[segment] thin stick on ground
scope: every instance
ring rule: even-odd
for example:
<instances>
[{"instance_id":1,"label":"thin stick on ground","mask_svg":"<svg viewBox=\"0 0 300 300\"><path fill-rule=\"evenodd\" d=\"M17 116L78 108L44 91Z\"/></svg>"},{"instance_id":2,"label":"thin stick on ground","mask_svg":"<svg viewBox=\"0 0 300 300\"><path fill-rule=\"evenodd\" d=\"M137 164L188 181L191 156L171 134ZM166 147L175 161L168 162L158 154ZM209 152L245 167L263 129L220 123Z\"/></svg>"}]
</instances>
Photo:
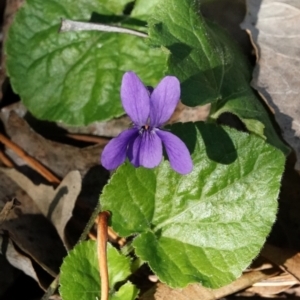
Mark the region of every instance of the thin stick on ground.
<instances>
[{"instance_id":1,"label":"thin stick on ground","mask_svg":"<svg viewBox=\"0 0 300 300\"><path fill-rule=\"evenodd\" d=\"M105 211L100 213L98 218L97 237L97 251L99 267L101 284L101 300L108 300L109 296L109 280L108 276L107 255L107 243L108 235L107 233L108 227L107 223L110 215L109 212Z\"/></svg>"},{"instance_id":2,"label":"thin stick on ground","mask_svg":"<svg viewBox=\"0 0 300 300\"><path fill-rule=\"evenodd\" d=\"M118 234L110 227L109 226L107 231L108 235L108 239L113 243L115 243L117 244L121 247L123 247L126 243L127 242L125 238L118 236ZM95 223L98 224L99 220L99 214L95 220Z\"/></svg>"},{"instance_id":3,"label":"thin stick on ground","mask_svg":"<svg viewBox=\"0 0 300 300\"><path fill-rule=\"evenodd\" d=\"M24 150L14 143L9 139L7 137L0 133L0 142L2 142L5 146L9 148L13 151L32 167L35 170L51 183L59 184L60 182L59 178L58 178L54 175L46 168L40 163L36 160L28 155Z\"/></svg>"},{"instance_id":4,"label":"thin stick on ground","mask_svg":"<svg viewBox=\"0 0 300 300\"><path fill-rule=\"evenodd\" d=\"M108 235L110 239L111 240L117 243L121 247L123 247L126 243L127 242L125 238L118 236L116 232L110 227L108 227Z\"/></svg>"},{"instance_id":5,"label":"thin stick on ground","mask_svg":"<svg viewBox=\"0 0 300 300\"><path fill-rule=\"evenodd\" d=\"M76 134L66 134L67 137L77 140L85 142L96 143L96 144L105 145L109 142L109 140L111 139L102 137L90 135Z\"/></svg>"},{"instance_id":6,"label":"thin stick on ground","mask_svg":"<svg viewBox=\"0 0 300 300\"><path fill-rule=\"evenodd\" d=\"M13 168L14 166L14 165L10 158L1 150L0 151L0 159L5 166L9 168Z\"/></svg>"}]
</instances>

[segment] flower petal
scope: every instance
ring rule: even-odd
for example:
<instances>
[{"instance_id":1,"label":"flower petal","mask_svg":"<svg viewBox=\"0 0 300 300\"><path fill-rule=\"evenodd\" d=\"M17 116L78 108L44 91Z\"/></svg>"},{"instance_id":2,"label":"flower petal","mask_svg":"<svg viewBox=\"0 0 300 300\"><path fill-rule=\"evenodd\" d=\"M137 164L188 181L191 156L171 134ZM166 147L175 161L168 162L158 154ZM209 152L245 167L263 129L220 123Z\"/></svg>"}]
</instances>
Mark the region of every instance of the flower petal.
<instances>
[{"instance_id":1,"label":"flower petal","mask_svg":"<svg viewBox=\"0 0 300 300\"><path fill-rule=\"evenodd\" d=\"M121 88L121 98L124 109L133 122L137 125L142 126L146 124L149 117L150 105L150 98L149 93L147 89L136 74L133 72L126 72L123 76Z\"/></svg>"},{"instance_id":2,"label":"flower petal","mask_svg":"<svg viewBox=\"0 0 300 300\"><path fill-rule=\"evenodd\" d=\"M128 151L128 158L131 163L136 167L140 167L139 157L140 147L142 141L142 137L140 134L136 139L129 144Z\"/></svg>"},{"instance_id":3,"label":"flower petal","mask_svg":"<svg viewBox=\"0 0 300 300\"><path fill-rule=\"evenodd\" d=\"M171 133L166 131L158 130L156 133L161 139L165 147L169 160L171 167L177 172L183 175L187 174L191 172L193 168L193 164L189 151L184 143L175 135Z\"/></svg>"},{"instance_id":4,"label":"flower petal","mask_svg":"<svg viewBox=\"0 0 300 300\"><path fill-rule=\"evenodd\" d=\"M161 162L162 158L162 143L160 139L156 134L155 131L146 131L142 134L140 134L138 138L136 138L132 146L132 156L131 161L133 165L137 167L142 166L148 168L153 168L157 166Z\"/></svg>"},{"instance_id":5,"label":"flower petal","mask_svg":"<svg viewBox=\"0 0 300 300\"><path fill-rule=\"evenodd\" d=\"M154 127L159 127L164 123L169 120L175 109L180 99L180 82L176 77L172 76L165 76L160 82L157 86L152 93L150 97L150 125Z\"/></svg>"},{"instance_id":6,"label":"flower petal","mask_svg":"<svg viewBox=\"0 0 300 300\"><path fill-rule=\"evenodd\" d=\"M101 158L101 162L104 167L109 170L115 169L116 168L124 162L126 158L127 148L128 144L137 137L139 133L137 128L132 128L126 130L121 133L115 138L112 139L105 147L102 153Z\"/></svg>"}]
</instances>

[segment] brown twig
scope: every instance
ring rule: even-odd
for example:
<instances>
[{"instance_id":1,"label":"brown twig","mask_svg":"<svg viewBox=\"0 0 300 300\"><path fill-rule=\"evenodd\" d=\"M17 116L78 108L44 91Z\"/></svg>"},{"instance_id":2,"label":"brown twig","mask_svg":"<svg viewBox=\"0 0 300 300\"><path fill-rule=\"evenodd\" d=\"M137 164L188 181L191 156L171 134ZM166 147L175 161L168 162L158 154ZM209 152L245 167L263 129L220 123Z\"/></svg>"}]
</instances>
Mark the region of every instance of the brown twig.
<instances>
[{"instance_id":1,"label":"brown twig","mask_svg":"<svg viewBox=\"0 0 300 300\"><path fill-rule=\"evenodd\" d=\"M99 267L101 284L101 300L108 300L109 296L109 280L108 276L107 255L107 251L108 227L107 225L110 214L108 211L105 211L100 213L98 218L97 237L97 250Z\"/></svg>"},{"instance_id":2,"label":"brown twig","mask_svg":"<svg viewBox=\"0 0 300 300\"><path fill-rule=\"evenodd\" d=\"M110 139L107 138L90 135L74 134L66 134L66 136L76 140L87 142L94 143L102 145L106 145L109 141Z\"/></svg>"},{"instance_id":3,"label":"brown twig","mask_svg":"<svg viewBox=\"0 0 300 300\"><path fill-rule=\"evenodd\" d=\"M126 243L127 242L125 238L118 236L118 234L110 227L108 227L108 238L111 242L116 243L121 247L123 247ZM99 214L95 220L95 223L98 224L99 222Z\"/></svg>"},{"instance_id":4,"label":"brown twig","mask_svg":"<svg viewBox=\"0 0 300 300\"><path fill-rule=\"evenodd\" d=\"M122 247L126 244L126 239L117 235L117 233L110 227L108 227L108 236L110 240L116 243L118 243L119 246Z\"/></svg>"},{"instance_id":5,"label":"brown twig","mask_svg":"<svg viewBox=\"0 0 300 300\"><path fill-rule=\"evenodd\" d=\"M94 233L90 232L88 235L89 239L93 240L94 241L98 240L97 239L97 237Z\"/></svg>"},{"instance_id":6,"label":"brown twig","mask_svg":"<svg viewBox=\"0 0 300 300\"><path fill-rule=\"evenodd\" d=\"M22 149L5 136L4 135L0 133L0 142L2 142L5 146L9 148L13 151L25 161L35 170L39 173L50 182L53 183L59 184L60 180L47 169L40 163L38 161L31 157Z\"/></svg>"},{"instance_id":7,"label":"brown twig","mask_svg":"<svg viewBox=\"0 0 300 300\"><path fill-rule=\"evenodd\" d=\"M0 151L0 159L6 167L11 168L15 167L14 166L14 165L10 158L1 150Z\"/></svg>"}]
</instances>

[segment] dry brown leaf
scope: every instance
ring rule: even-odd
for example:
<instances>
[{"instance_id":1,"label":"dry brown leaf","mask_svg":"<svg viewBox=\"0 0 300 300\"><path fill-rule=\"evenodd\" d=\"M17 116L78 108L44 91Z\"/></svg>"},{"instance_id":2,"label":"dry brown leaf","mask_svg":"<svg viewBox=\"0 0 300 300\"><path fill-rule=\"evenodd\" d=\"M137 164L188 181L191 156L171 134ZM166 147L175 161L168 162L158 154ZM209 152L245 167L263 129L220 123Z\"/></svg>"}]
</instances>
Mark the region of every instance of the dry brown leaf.
<instances>
[{"instance_id":1,"label":"dry brown leaf","mask_svg":"<svg viewBox=\"0 0 300 300\"><path fill-rule=\"evenodd\" d=\"M11 286L18 276L20 272L20 271L14 268L7 260L4 255L1 254L1 249L0 251L0 266L1 274L5 274L5 276L0 276L0 298L1 300L3 295L7 290L10 286ZM0 242L0 248L1 246L1 240Z\"/></svg>"},{"instance_id":2,"label":"dry brown leaf","mask_svg":"<svg viewBox=\"0 0 300 300\"><path fill-rule=\"evenodd\" d=\"M205 288L198 284L194 284L190 285L183 289L173 289L161 283L158 283L155 288L142 295L141 300L200 300L216 300L226 296L244 289L252 285L257 282L276 275L280 273L277 269L270 269L263 271L255 271L243 274L240 278L228 285L214 290Z\"/></svg>"},{"instance_id":3,"label":"dry brown leaf","mask_svg":"<svg viewBox=\"0 0 300 300\"><path fill-rule=\"evenodd\" d=\"M269 244L265 244L265 245L261 252L261 255L270 261L274 263L285 270L286 271L294 276L300 283L300 254L295 251L287 249L282 249Z\"/></svg>"},{"instance_id":4,"label":"dry brown leaf","mask_svg":"<svg viewBox=\"0 0 300 300\"><path fill-rule=\"evenodd\" d=\"M173 114L167 124L171 124L180 122L184 123L185 122L187 122L206 121L209 115L211 106L210 104L204 105L203 106L189 107L179 102Z\"/></svg>"},{"instance_id":5,"label":"dry brown leaf","mask_svg":"<svg viewBox=\"0 0 300 300\"><path fill-rule=\"evenodd\" d=\"M20 204L11 209L1 225L1 229L6 231L11 239L21 250L32 258L50 275L55 276L58 274L62 259L67 254L61 240L52 224L46 219L30 197L23 190L19 190L15 192L15 197Z\"/></svg>"},{"instance_id":6,"label":"dry brown leaf","mask_svg":"<svg viewBox=\"0 0 300 300\"><path fill-rule=\"evenodd\" d=\"M23 272L28 276L34 279L39 285L43 290L46 290L53 278L45 272L37 267L37 265L28 257L22 253L15 247L13 243L10 239L6 239L0 236L0 252L6 259L9 264L15 268ZM10 275L5 272L1 270L4 275L6 276Z\"/></svg>"},{"instance_id":7,"label":"dry brown leaf","mask_svg":"<svg viewBox=\"0 0 300 300\"><path fill-rule=\"evenodd\" d=\"M1 228L1 224L5 222L9 215L11 211L14 207L16 205L15 203L15 199L12 200L7 202L6 203L0 212L0 230Z\"/></svg>"},{"instance_id":8,"label":"dry brown leaf","mask_svg":"<svg viewBox=\"0 0 300 300\"><path fill-rule=\"evenodd\" d=\"M1 250L2 249L4 248L4 240L2 236L0 236L0 250L0 254L4 255L10 264L16 268L24 272L24 273L32 278L38 282L39 282L38 276L37 275L33 267L32 262L29 258L23 255L16 250L13 244L10 240L8 240L6 245L5 246L5 251L3 254Z\"/></svg>"},{"instance_id":9,"label":"dry brown leaf","mask_svg":"<svg viewBox=\"0 0 300 300\"><path fill-rule=\"evenodd\" d=\"M273 277L263 281L256 283L251 287L245 290L245 292L249 292L252 293L257 294L263 297L270 297L286 291L293 287L293 286L298 284L298 282L293 276L288 273L284 273L277 276Z\"/></svg>"},{"instance_id":10,"label":"dry brown leaf","mask_svg":"<svg viewBox=\"0 0 300 300\"><path fill-rule=\"evenodd\" d=\"M19 189L17 185L14 181L9 178L4 174L0 172L0 211L1 211L7 202L8 200L12 199L16 190Z\"/></svg>"},{"instance_id":11,"label":"dry brown leaf","mask_svg":"<svg viewBox=\"0 0 300 300\"><path fill-rule=\"evenodd\" d=\"M37 160L57 175L62 178L72 170L78 170L83 177L89 169L96 165L99 165L99 157L103 148L102 145L83 148L84 149L47 140L32 130L24 119L20 118L14 111L11 111L8 118L5 117L2 110L0 114L4 124L7 133L14 142L21 147L24 151ZM7 153L14 158L15 162L19 165L25 164L10 152ZM106 176L108 172L102 171L103 175Z\"/></svg>"},{"instance_id":12,"label":"dry brown leaf","mask_svg":"<svg viewBox=\"0 0 300 300\"><path fill-rule=\"evenodd\" d=\"M32 183L27 177L15 169L1 168L0 170L17 183L28 194L45 217L50 220L56 229L67 250L71 248L65 236L65 228L72 215L73 210L78 196L81 190L81 178L78 171L73 171L68 174L57 188L55 190L53 187L41 184L37 186Z\"/></svg>"},{"instance_id":13,"label":"dry brown leaf","mask_svg":"<svg viewBox=\"0 0 300 300\"><path fill-rule=\"evenodd\" d=\"M65 124L61 123L57 123L58 128L61 128L67 130L67 132L75 134L85 134L99 136L105 136L109 137L116 136L125 129L131 126L131 120L126 116L122 116L122 117L108 121L102 122L95 122L87 126L80 126L82 127L74 126L69 126ZM5 124L7 123L9 116L12 111L16 113L19 117L24 118L28 112L24 105L20 101L11 105L5 107L1 109L1 118Z\"/></svg>"},{"instance_id":14,"label":"dry brown leaf","mask_svg":"<svg viewBox=\"0 0 300 300\"><path fill-rule=\"evenodd\" d=\"M284 138L291 146L295 150L297 157L297 161L295 166L296 170L300 170L300 124L299 120L300 112L300 103L299 99L300 95L300 53L299 49L300 7L300 0L247 0L248 12L246 17L242 25L250 34L255 47L257 49L258 61L254 71L252 85L263 97L275 113L275 117L281 128Z\"/></svg>"},{"instance_id":15,"label":"dry brown leaf","mask_svg":"<svg viewBox=\"0 0 300 300\"><path fill-rule=\"evenodd\" d=\"M31 129L26 121L18 116L18 114L22 115L24 111L21 106L15 106L16 112L13 110L2 110L0 114L6 128L6 132L10 135L11 139L32 157L36 159L57 175L62 178L69 172L73 170L78 170L83 178L82 183L83 187L73 213L74 216L68 224L66 233L68 237L69 244L73 245L77 242L79 237L86 225L93 210L98 202L100 192L107 181L110 173L99 164L99 157L104 145L98 145L84 148L80 148L51 141L44 138L40 135L36 133ZM36 183L41 183L41 178L31 171L22 160L12 152L5 150L19 167L21 167L23 173L29 178Z\"/></svg>"}]
</instances>

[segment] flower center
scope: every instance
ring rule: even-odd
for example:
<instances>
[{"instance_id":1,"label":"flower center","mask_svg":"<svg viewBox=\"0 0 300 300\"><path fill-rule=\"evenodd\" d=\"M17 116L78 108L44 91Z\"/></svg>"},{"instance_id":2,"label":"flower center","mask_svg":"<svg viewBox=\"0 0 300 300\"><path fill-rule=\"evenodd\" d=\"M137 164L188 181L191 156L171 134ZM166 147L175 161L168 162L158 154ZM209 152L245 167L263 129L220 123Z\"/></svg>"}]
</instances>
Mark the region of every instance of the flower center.
<instances>
[{"instance_id":1,"label":"flower center","mask_svg":"<svg viewBox=\"0 0 300 300\"><path fill-rule=\"evenodd\" d=\"M141 126L139 130L139 133L142 134L148 133L148 134L153 132L153 128L149 125L148 124Z\"/></svg>"}]
</instances>

